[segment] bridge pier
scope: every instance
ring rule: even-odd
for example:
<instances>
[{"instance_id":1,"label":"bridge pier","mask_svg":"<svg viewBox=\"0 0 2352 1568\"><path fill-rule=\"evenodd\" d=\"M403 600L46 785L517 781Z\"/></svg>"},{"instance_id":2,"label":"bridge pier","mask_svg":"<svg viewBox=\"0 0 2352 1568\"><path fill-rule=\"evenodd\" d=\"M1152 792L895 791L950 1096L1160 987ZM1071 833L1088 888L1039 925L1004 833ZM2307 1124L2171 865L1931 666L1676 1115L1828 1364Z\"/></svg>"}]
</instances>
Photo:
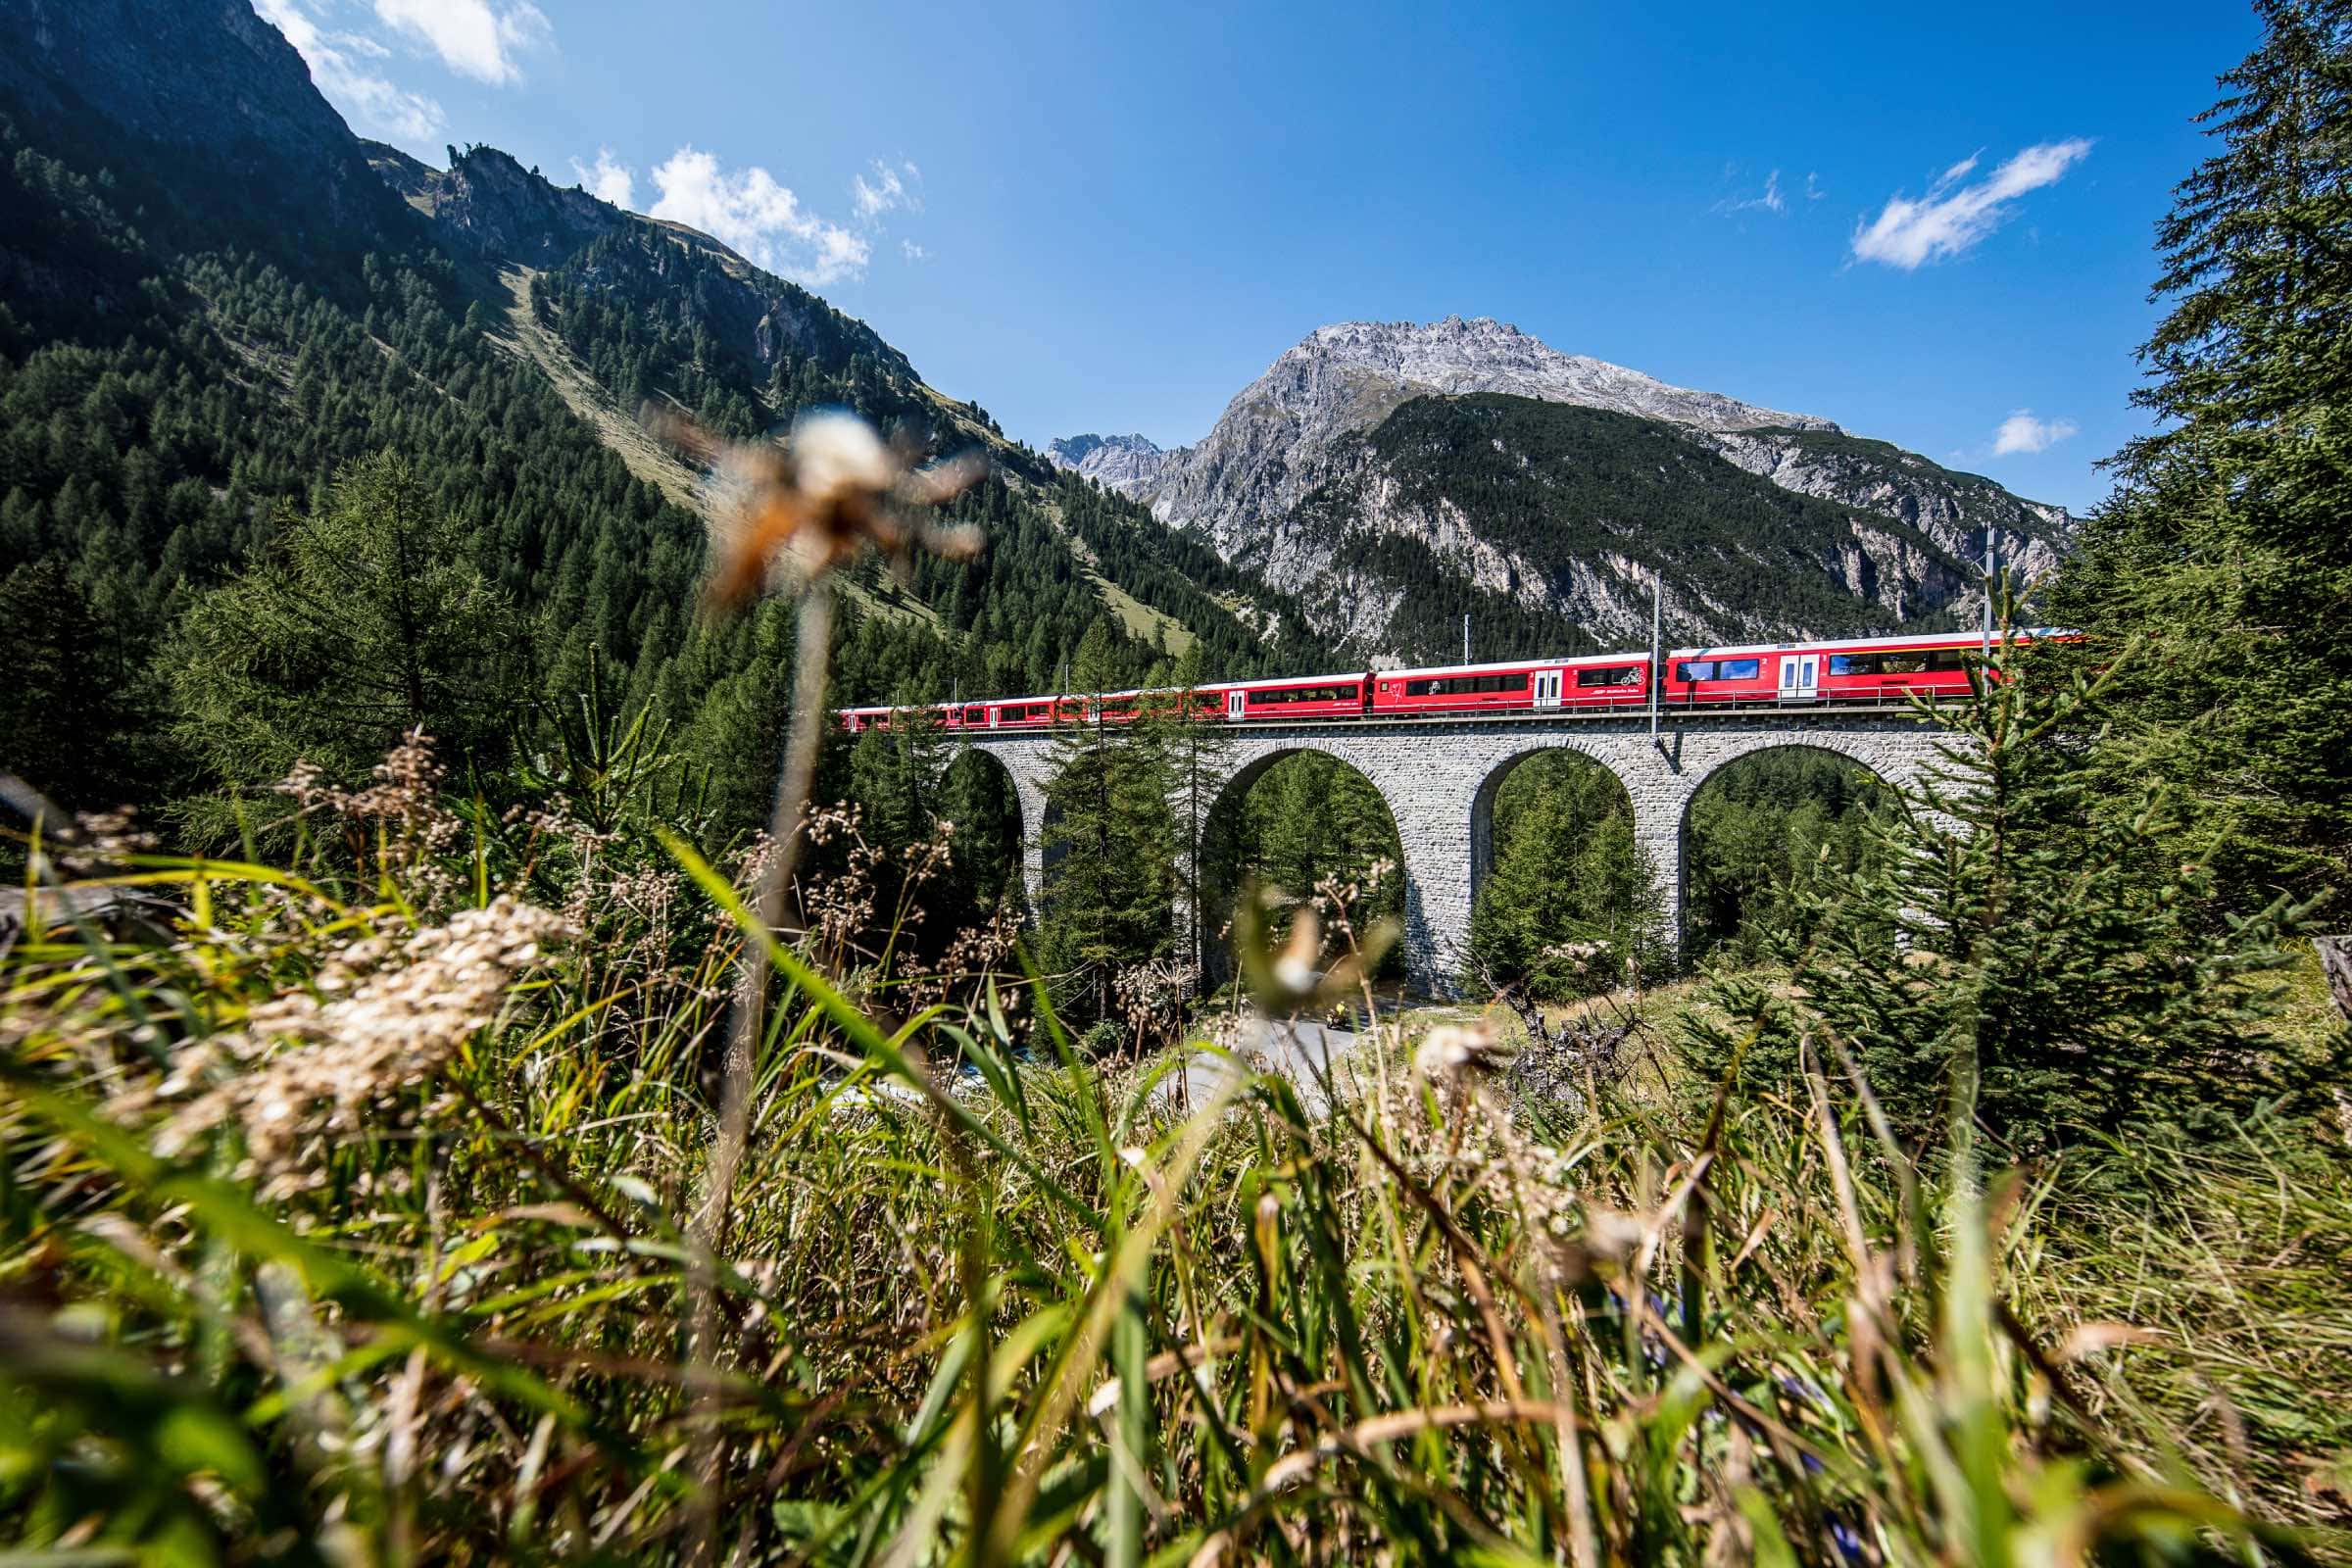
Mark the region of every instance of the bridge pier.
<instances>
[{"instance_id":1,"label":"bridge pier","mask_svg":"<svg viewBox=\"0 0 2352 1568\"><path fill-rule=\"evenodd\" d=\"M1495 717L1337 721L1223 727L1171 806L1181 823L1205 822L1272 762L1296 751L1321 751L1358 770L1375 786L1391 810L1404 855L1405 909L1403 944L1410 984L1427 995L1451 996L1460 992L1474 904L1493 860L1493 802L1502 779L1516 763L1544 750L1573 750L1608 767L1624 787L1633 809L1635 838L1652 865L1669 945L1678 949L1684 932L1689 805L1706 779L1723 766L1758 752L1792 746L1827 751L1856 760L1898 789L1912 785L1937 761L1937 732L1903 712L1814 708L1672 715L1653 738L1645 718L1560 712ZM1033 914L1043 906L1047 870L1043 842L1052 736L994 732L961 739L999 759L1013 779L1022 816L1023 879ZM1183 906L1173 912L1181 950L1191 953L1198 913Z\"/></svg>"}]
</instances>

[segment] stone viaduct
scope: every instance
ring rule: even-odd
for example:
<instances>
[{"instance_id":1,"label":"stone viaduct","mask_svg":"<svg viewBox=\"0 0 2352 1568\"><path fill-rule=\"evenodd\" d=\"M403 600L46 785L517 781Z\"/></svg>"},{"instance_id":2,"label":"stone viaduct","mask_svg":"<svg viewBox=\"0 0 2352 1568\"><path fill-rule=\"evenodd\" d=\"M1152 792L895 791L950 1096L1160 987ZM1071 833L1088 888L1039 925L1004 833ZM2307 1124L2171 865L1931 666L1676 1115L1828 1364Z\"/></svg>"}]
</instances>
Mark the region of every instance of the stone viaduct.
<instances>
[{"instance_id":1,"label":"stone viaduct","mask_svg":"<svg viewBox=\"0 0 2352 1568\"><path fill-rule=\"evenodd\" d=\"M1251 723L1219 729L1198 821L1237 808L1240 797L1271 763L1299 751L1323 752L1365 775L1389 806L1404 855L1406 964L1416 989L1449 995L1466 952L1472 908L1491 861L1493 806L1500 782L1517 763L1544 750L1572 750L1596 760L1619 780L1631 801L1637 839L1661 873L1668 932L1679 941L1686 890L1689 808L1707 777L1740 758L1786 746L1817 749L1858 761L1895 788L1909 788L1939 761L1938 733L1902 710L1754 709L1666 716L1654 737L1647 716L1587 715L1556 711L1505 716ZM1052 734L984 732L960 736L963 745L996 758L1011 778L1020 808L1024 880L1032 909L1042 906L1046 864L1042 836L1048 806ZM1171 803L1183 820L1187 804Z\"/></svg>"}]
</instances>

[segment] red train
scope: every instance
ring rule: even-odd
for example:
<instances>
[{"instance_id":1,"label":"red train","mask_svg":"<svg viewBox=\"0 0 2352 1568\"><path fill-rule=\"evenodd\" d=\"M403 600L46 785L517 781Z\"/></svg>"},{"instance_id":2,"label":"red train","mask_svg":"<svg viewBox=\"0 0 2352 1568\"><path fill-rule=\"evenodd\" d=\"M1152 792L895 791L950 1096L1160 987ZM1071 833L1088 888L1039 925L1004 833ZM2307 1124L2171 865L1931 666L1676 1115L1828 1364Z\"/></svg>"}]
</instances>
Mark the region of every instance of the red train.
<instances>
[{"instance_id":1,"label":"red train","mask_svg":"<svg viewBox=\"0 0 2352 1568\"><path fill-rule=\"evenodd\" d=\"M1651 657L1639 653L1204 684L1190 694L1195 717L1238 723L1602 710L1646 710L1651 699ZM1657 693L1661 709L1676 711L1714 708L1896 704L1911 696L1966 692L1969 665L1980 657L1981 633L1944 634L1679 649L1668 654ZM1062 694L934 705L928 709L948 730L1034 731L1071 724L1128 722L1144 712L1176 713L1186 695L1176 691L1131 690L1088 695ZM888 726L896 709L869 707L838 710L847 731ZM2045 629L2017 635L2020 642L2070 637L2069 633Z\"/></svg>"}]
</instances>

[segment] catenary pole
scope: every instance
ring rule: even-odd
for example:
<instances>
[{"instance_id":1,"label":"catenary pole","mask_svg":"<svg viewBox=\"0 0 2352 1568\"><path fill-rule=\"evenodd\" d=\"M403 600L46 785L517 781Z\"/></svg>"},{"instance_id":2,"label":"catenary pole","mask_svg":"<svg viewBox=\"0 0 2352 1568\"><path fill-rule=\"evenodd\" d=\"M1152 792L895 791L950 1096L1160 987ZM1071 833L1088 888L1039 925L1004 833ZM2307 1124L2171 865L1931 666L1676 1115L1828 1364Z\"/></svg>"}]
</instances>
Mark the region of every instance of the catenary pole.
<instances>
[{"instance_id":1,"label":"catenary pole","mask_svg":"<svg viewBox=\"0 0 2352 1568\"><path fill-rule=\"evenodd\" d=\"M1984 601L1982 620L1981 655L1984 660L1989 661L1993 630L1995 555L1997 532L1996 525L1988 522L1985 529L1984 563Z\"/></svg>"},{"instance_id":2,"label":"catenary pole","mask_svg":"<svg viewBox=\"0 0 2352 1568\"><path fill-rule=\"evenodd\" d=\"M1653 568L1653 606L1650 654L1650 730L1654 744L1659 730L1661 689L1664 675L1662 661L1662 577L1657 569Z\"/></svg>"}]
</instances>

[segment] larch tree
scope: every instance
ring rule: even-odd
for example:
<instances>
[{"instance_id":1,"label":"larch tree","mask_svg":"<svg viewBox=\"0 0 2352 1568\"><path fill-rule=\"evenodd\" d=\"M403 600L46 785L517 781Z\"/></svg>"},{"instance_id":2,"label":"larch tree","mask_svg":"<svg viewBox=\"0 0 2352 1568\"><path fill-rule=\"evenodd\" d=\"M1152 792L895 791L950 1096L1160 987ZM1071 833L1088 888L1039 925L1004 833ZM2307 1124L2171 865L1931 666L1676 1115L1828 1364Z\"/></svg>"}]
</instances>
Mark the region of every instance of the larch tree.
<instances>
[{"instance_id":1,"label":"larch tree","mask_svg":"<svg viewBox=\"0 0 2352 1568\"><path fill-rule=\"evenodd\" d=\"M406 458L388 450L346 466L322 509L307 515L286 511L276 546L257 565L196 602L179 627L171 669L181 740L227 782L249 784L281 777L300 760L341 776L362 773L406 732L422 727L450 760L495 752L504 744L524 689L529 642L524 621L469 560L466 530L430 495Z\"/></svg>"}]
</instances>

